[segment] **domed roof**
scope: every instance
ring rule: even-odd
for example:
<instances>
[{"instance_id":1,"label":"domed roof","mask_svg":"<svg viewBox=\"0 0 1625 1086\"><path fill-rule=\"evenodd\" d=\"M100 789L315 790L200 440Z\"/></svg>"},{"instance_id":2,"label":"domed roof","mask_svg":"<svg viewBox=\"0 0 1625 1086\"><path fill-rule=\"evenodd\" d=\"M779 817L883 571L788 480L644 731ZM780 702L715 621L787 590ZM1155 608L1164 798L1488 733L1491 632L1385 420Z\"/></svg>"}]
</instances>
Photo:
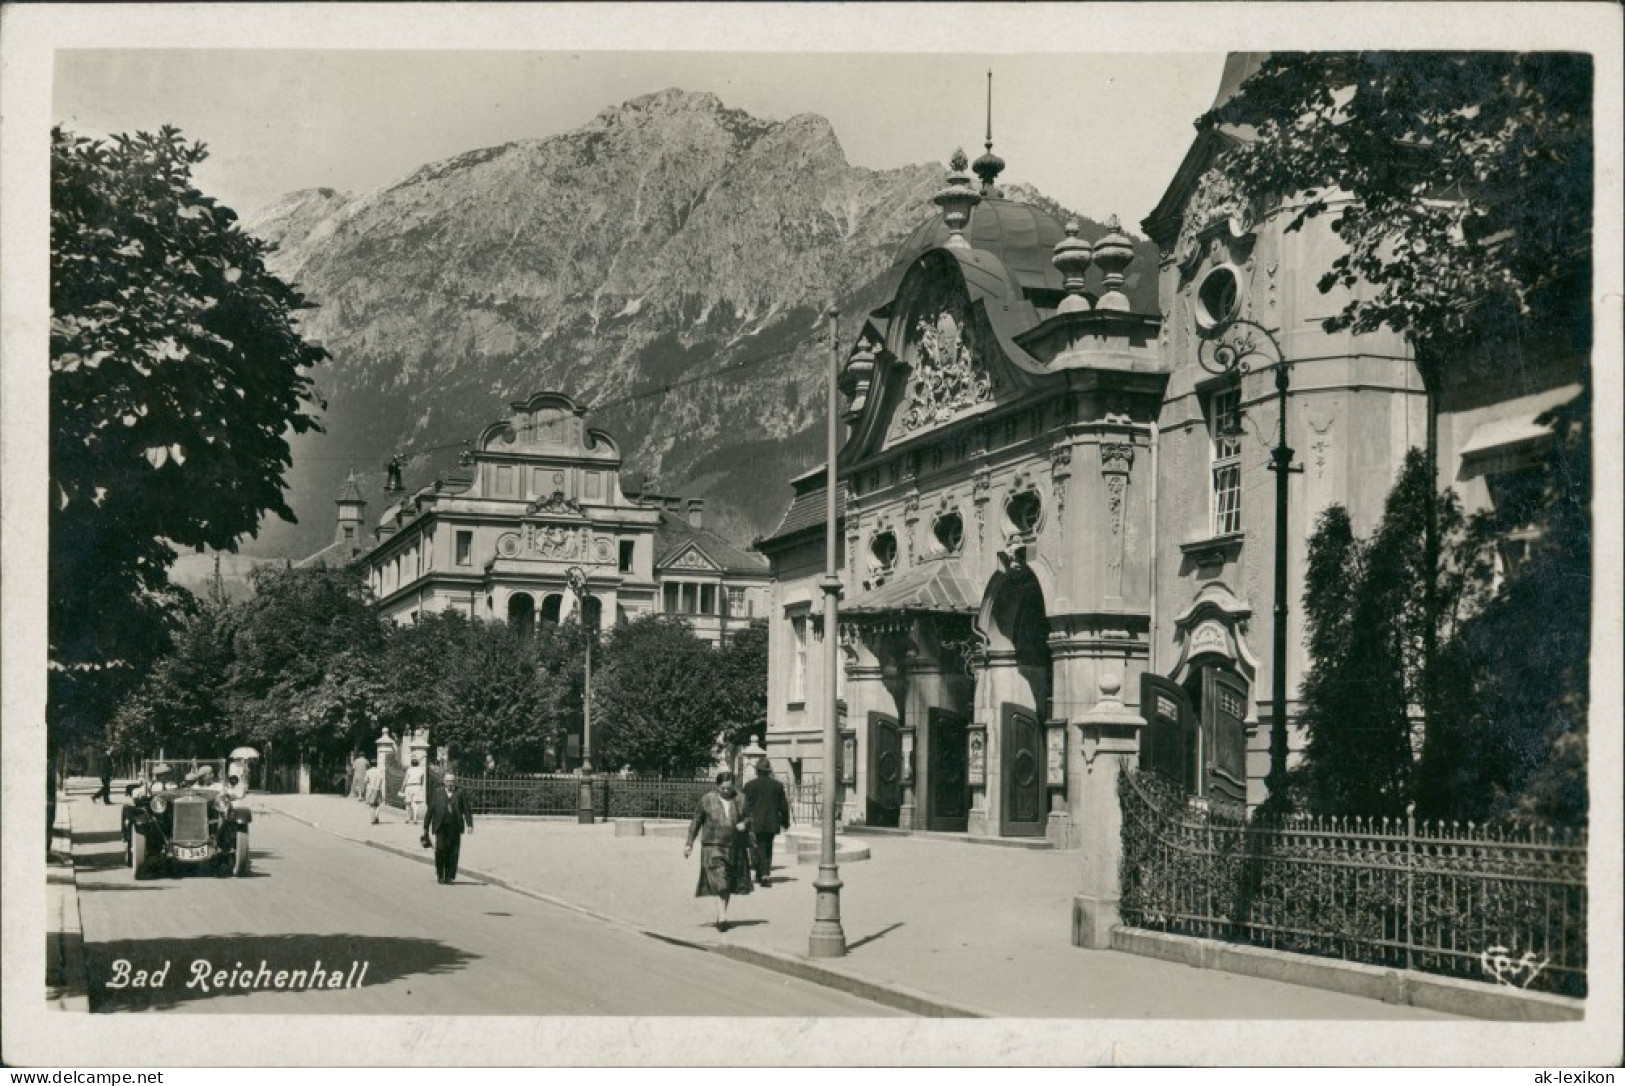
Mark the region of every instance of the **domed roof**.
<instances>
[{"instance_id":1,"label":"domed roof","mask_svg":"<svg viewBox=\"0 0 1625 1086\"><path fill-rule=\"evenodd\" d=\"M1042 289L1063 291L1063 277L1053 264L1054 246L1066 236L1063 224L1051 215L1035 206L985 196L971 211L963 236L971 247L997 256L1013 274L1024 290ZM917 228L901 245L892 264L892 272L900 273L925 251L945 244L949 237L949 230L941 215L934 214Z\"/></svg>"}]
</instances>

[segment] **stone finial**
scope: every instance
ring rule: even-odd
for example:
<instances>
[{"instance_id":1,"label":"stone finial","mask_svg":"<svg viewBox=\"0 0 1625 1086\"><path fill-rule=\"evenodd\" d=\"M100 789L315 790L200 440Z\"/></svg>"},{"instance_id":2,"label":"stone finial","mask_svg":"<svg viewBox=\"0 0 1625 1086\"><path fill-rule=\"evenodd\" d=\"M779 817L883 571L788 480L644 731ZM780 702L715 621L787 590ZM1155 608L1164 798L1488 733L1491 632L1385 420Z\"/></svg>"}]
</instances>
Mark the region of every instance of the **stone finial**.
<instances>
[{"instance_id":1,"label":"stone finial","mask_svg":"<svg viewBox=\"0 0 1625 1086\"><path fill-rule=\"evenodd\" d=\"M1125 271L1135 258L1131 241L1122 232L1118 217L1114 213L1107 222L1108 234L1094 245L1094 263L1103 270L1105 291L1095 304L1097 309L1128 312L1131 308L1129 300L1121 290L1126 280Z\"/></svg>"},{"instance_id":2,"label":"stone finial","mask_svg":"<svg viewBox=\"0 0 1625 1086\"><path fill-rule=\"evenodd\" d=\"M1089 728L1104 726L1128 726L1137 727L1145 723L1138 713L1128 708L1121 699L1122 679L1121 674L1114 670L1106 670L1100 674L1097 681L1098 695L1095 705L1081 715L1077 722L1080 727Z\"/></svg>"},{"instance_id":3,"label":"stone finial","mask_svg":"<svg viewBox=\"0 0 1625 1086\"><path fill-rule=\"evenodd\" d=\"M1055 245L1051 263L1064 275L1064 286L1069 295L1059 305L1059 313L1085 311L1092 309L1092 303L1084 288L1084 275L1093 258L1093 250L1089 243L1077 236L1080 228L1076 221L1069 221L1065 228L1067 236Z\"/></svg>"},{"instance_id":4,"label":"stone finial","mask_svg":"<svg viewBox=\"0 0 1625 1086\"><path fill-rule=\"evenodd\" d=\"M846 422L853 423L863 411L871 385L875 364L875 352L867 340L863 340L853 349L842 372L839 385L840 389L849 399L845 413Z\"/></svg>"},{"instance_id":5,"label":"stone finial","mask_svg":"<svg viewBox=\"0 0 1625 1086\"><path fill-rule=\"evenodd\" d=\"M950 237L945 244L949 247L970 248L963 236L963 231L968 222L971 210L981 201L981 196L970 187L970 176L965 172L968 162L963 150L957 148L950 161L950 172L947 178L945 187L933 196L933 201L943 210L943 218L950 231Z\"/></svg>"}]
</instances>

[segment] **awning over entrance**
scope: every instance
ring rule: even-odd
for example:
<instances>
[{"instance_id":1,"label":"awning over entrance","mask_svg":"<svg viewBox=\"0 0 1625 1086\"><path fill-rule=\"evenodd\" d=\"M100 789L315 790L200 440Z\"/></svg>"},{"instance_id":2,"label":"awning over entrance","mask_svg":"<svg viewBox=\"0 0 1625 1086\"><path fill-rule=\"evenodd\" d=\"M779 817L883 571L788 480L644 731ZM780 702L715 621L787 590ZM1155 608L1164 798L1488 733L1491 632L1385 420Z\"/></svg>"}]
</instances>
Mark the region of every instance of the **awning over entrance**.
<instances>
[{"instance_id":1,"label":"awning over entrance","mask_svg":"<svg viewBox=\"0 0 1625 1086\"><path fill-rule=\"evenodd\" d=\"M902 574L882 585L842 603L840 609L843 616L874 615L885 613L928 613L973 614L978 610L980 597L960 572L957 562L950 560L932 562Z\"/></svg>"}]
</instances>

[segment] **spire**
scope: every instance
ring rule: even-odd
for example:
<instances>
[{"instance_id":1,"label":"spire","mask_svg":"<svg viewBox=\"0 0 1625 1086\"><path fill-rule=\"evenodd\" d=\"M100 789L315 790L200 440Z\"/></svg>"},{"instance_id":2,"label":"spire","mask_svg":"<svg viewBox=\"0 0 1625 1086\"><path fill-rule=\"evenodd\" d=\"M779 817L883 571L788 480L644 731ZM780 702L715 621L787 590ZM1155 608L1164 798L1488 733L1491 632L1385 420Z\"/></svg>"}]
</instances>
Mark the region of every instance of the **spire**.
<instances>
[{"instance_id":1,"label":"spire","mask_svg":"<svg viewBox=\"0 0 1625 1086\"><path fill-rule=\"evenodd\" d=\"M973 170L981 180L981 194L985 197L995 197L999 196L994 183L1005 166L1005 161L992 152L993 143L991 114L992 102L992 72L990 68L988 72L985 150L983 155L978 157L973 166Z\"/></svg>"},{"instance_id":2,"label":"spire","mask_svg":"<svg viewBox=\"0 0 1625 1086\"><path fill-rule=\"evenodd\" d=\"M357 504L366 505L365 500L360 491L357 479L353 467L349 471L346 481L336 502L340 504Z\"/></svg>"}]
</instances>

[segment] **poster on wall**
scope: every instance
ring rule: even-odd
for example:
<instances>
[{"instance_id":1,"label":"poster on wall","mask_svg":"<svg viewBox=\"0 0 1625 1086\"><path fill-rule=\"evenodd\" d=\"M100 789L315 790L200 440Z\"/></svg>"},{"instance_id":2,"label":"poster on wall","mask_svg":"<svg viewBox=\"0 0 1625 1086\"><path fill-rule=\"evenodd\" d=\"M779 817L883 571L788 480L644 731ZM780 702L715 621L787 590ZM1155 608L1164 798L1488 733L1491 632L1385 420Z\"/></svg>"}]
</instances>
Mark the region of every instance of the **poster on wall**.
<instances>
[{"instance_id":1,"label":"poster on wall","mask_svg":"<svg viewBox=\"0 0 1625 1086\"><path fill-rule=\"evenodd\" d=\"M1046 787L1063 788L1066 782L1066 730L1063 726L1051 727L1047 730L1046 743L1047 756L1046 763Z\"/></svg>"},{"instance_id":2,"label":"poster on wall","mask_svg":"<svg viewBox=\"0 0 1625 1086\"><path fill-rule=\"evenodd\" d=\"M969 730L968 737L967 774L968 782L972 787L986 786L986 727L978 727Z\"/></svg>"},{"instance_id":3,"label":"poster on wall","mask_svg":"<svg viewBox=\"0 0 1625 1086\"><path fill-rule=\"evenodd\" d=\"M857 758L855 733L843 733L841 743L841 754L840 777L843 784L850 785L856 785L856 770Z\"/></svg>"}]
</instances>

